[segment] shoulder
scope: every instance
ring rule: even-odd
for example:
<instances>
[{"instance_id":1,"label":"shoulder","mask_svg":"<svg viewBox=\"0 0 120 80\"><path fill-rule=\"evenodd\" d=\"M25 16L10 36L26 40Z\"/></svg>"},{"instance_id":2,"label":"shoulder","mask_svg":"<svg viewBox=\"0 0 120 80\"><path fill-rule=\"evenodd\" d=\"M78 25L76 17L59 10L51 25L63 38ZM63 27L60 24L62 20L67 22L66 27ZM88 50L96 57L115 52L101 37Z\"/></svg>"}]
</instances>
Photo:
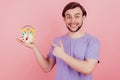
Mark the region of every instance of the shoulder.
<instances>
[{"instance_id":1,"label":"shoulder","mask_svg":"<svg viewBox=\"0 0 120 80\"><path fill-rule=\"evenodd\" d=\"M59 41L67 38L67 35L65 33L64 35L57 37L54 39L54 43L59 43Z\"/></svg>"},{"instance_id":2,"label":"shoulder","mask_svg":"<svg viewBox=\"0 0 120 80\"><path fill-rule=\"evenodd\" d=\"M90 34L87 34L87 39L89 43L93 43L100 44L100 41L97 37Z\"/></svg>"}]
</instances>

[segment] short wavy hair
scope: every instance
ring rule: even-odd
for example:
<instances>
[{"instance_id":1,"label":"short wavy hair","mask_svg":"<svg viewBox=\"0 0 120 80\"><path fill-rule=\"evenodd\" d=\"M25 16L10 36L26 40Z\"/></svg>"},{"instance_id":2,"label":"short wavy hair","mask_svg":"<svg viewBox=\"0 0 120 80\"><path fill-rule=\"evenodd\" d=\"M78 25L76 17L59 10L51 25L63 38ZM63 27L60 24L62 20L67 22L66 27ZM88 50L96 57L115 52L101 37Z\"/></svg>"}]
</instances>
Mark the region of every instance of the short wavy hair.
<instances>
[{"instance_id":1,"label":"short wavy hair","mask_svg":"<svg viewBox=\"0 0 120 80\"><path fill-rule=\"evenodd\" d=\"M65 17L65 12L70 9L75 9L73 8L79 7L82 11L83 15L82 13L82 16L87 16L87 13L85 9L82 5L77 2L71 2L67 4L64 8L62 14L63 17Z\"/></svg>"}]
</instances>

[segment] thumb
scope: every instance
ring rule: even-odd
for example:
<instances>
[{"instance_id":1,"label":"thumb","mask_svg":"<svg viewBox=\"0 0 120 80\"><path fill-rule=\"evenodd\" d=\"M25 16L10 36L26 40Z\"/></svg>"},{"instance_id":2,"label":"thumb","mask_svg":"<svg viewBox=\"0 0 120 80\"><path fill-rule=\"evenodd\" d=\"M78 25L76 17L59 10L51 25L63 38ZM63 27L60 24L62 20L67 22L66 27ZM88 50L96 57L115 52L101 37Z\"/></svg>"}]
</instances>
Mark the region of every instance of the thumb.
<instances>
[{"instance_id":1,"label":"thumb","mask_svg":"<svg viewBox=\"0 0 120 80\"><path fill-rule=\"evenodd\" d=\"M56 44L51 41L50 40L51 45L55 47L58 47Z\"/></svg>"},{"instance_id":2,"label":"thumb","mask_svg":"<svg viewBox=\"0 0 120 80\"><path fill-rule=\"evenodd\" d=\"M64 47L61 39L60 42L59 40L60 47L64 49Z\"/></svg>"}]
</instances>

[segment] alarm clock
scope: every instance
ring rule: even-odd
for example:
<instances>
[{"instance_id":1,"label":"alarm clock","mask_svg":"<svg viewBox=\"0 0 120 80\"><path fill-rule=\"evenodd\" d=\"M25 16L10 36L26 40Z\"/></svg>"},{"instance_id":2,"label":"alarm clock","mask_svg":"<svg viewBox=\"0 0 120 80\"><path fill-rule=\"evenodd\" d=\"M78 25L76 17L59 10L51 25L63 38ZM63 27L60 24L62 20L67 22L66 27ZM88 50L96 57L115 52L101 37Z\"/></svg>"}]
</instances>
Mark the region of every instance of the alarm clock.
<instances>
[{"instance_id":1,"label":"alarm clock","mask_svg":"<svg viewBox=\"0 0 120 80\"><path fill-rule=\"evenodd\" d=\"M25 25L25 26L21 28L20 33L21 31L20 37L21 41L23 41L25 43L33 43L35 38L35 30L32 26L28 25Z\"/></svg>"}]
</instances>

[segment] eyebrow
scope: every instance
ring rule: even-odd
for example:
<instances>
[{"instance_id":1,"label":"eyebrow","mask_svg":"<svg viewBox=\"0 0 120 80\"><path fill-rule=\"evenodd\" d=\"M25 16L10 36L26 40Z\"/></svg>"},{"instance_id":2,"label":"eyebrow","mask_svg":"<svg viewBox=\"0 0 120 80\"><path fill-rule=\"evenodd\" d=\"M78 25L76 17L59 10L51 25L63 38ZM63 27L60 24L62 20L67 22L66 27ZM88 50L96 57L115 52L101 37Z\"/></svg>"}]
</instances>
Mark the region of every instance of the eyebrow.
<instances>
[{"instance_id":1,"label":"eyebrow","mask_svg":"<svg viewBox=\"0 0 120 80\"><path fill-rule=\"evenodd\" d=\"M80 13L76 13L75 15L80 15Z\"/></svg>"},{"instance_id":2,"label":"eyebrow","mask_svg":"<svg viewBox=\"0 0 120 80\"><path fill-rule=\"evenodd\" d=\"M80 15L80 13L76 13L75 15ZM70 14L66 14L66 16L70 16Z\"/></svg>"},{"instance_id":3,"label":"eyebrow","mask_svg":"<svg viewBox=\"0 0 120 80\"><path fill-rule=\"evenodd\" d=\"M70 14L66 14L66 16L70 16Z\"/></svg>"}]
</instances>

